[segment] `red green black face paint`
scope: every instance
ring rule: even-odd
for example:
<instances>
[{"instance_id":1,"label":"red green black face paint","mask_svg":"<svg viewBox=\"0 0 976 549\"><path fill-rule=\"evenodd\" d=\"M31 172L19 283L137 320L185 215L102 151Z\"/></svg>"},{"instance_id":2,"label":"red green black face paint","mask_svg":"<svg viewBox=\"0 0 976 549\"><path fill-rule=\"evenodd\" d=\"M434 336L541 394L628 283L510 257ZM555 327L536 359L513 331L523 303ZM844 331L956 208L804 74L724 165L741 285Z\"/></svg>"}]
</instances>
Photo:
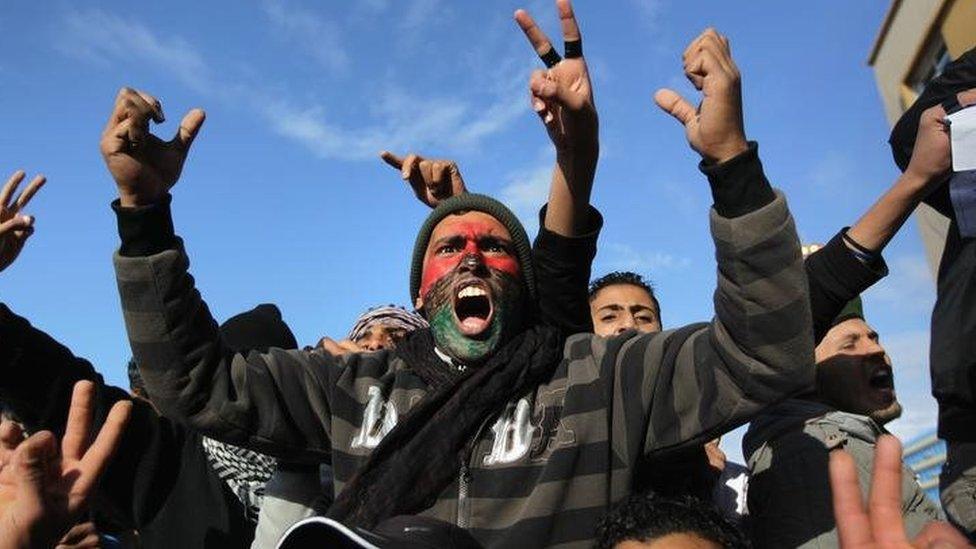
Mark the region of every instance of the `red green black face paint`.
<instances>
[{"instance_id":1,"label":"red green black face paint","mask_svg":"<svg viewBox=\"0 0 976 549\"><path fill-rule=\"evenodd\" d=\"M447 355L466 364L478 364L492 355L497 348L522 326L526 314L520 268L507 231L496 219L480 212L470 212L443 220L433 231L427 254L420 291L436 345Z\"/></svg>"}]
</instances>

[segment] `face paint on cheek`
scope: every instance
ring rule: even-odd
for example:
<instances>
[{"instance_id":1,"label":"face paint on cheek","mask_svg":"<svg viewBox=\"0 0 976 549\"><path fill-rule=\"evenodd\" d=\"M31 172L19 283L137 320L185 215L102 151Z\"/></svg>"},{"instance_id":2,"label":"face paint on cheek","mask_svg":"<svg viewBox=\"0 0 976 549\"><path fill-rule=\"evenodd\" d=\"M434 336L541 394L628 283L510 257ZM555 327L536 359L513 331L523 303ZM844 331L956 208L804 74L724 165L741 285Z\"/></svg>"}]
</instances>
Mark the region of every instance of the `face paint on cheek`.
<instances>
[{"instance_id":1,"label":"face paint on cheek","mask_svg":"<svg viewBox=\"0 0 976 549\"><path fill-rule=\"evenodd\" d=\"M453 272L460 261L460 256L454 256L447 258L441 258L433 255L426 258L424 263L420 288L419 295L425 299L433 284L445 276Z\"/></svg>"}]
</instances>

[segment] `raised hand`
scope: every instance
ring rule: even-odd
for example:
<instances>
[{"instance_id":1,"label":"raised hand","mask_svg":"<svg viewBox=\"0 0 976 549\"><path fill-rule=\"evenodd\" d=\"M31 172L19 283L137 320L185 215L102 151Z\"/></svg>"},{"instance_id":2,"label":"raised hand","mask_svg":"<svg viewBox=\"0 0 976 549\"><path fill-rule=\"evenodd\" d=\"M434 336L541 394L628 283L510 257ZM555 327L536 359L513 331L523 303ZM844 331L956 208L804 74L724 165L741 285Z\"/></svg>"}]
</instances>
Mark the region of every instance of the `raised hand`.
<instances>
[{"instance_id":1,"label":"raised hand","mask_svg":"<svg viewBox=\"0 0 976 549\"><path fill-rule=\"evenodd\" d=\"M56 439L50 432L42 431L26 439L16 423L6 421L0 424L0 549L50 547L67 532L83 509L99 478L119 442L131 408L131 403L124 401L116 403L111 409L103 426L94 441L90 442L89 433L92 421L94 386L91 382L82 381L75 384L64 437L59 450Z\"/></svg>"},{"instance_id":2,"label":"raised hand","mask_svg":"<svg viewBox=\"0 0 976 549\"><path fill-rule=\"evenodd\" d=\"M0 271L4 270L14 262L23 248L26 241L33 233L34 217L20 213L46 181L43 175L35 176L24 190L16 199L12 199L13 195L25 177L25 172L17 171L8 180L0 192Z\"/></svg>"},{"instance_id":3,"label":"raised hand","mask_svg":"<svg viewBox=\"0 0 976 549\"><path fill-rule=\"evenodd\" d=\"M427 159L415 154L410 154L402 158L388 151L382 151L379 156L390 166L400 171L402 179L408 182L419 200L430 207L435 209L442 200L467 192L462 176L455 162L450 160L432 159Z\"/></svg>"},{"instance_id":4,"label":"raised hand","mask_svg":"<svg viewBox=\"0 0 976 549\"><path fill-rule=\"evenodd\" d=\"M525 10L517 10L513 16L537 53L547 65L547 70L535 70L530 77L530 93L533 110L539 115L558 153L596 155L598 150L598 119L593 97L593 91L585 60L582 55L582 44L580 31L569 0L557 0L556 4L561 23L566 58L560 57L547 37Z\"/></svg>"},{"instance_id":5,"label":"raised hand","mask_svg":"<svg viewBox=\"0 0 976 549\"><path fill-rule=\"evenodd\" d=\"M841 549L901 549L931 547L970 547L965 538L948 523L936 521L930 522L914 540L909 540L904 527L901 505L901 446L897 439L890 435L882 435L876 443L871 486L867 511L865 511L854 459L842 450L833 450L830 455L829 471L835 519Z\"/></svg>"},{"instance_id":6,"label":"raised hand","mask_svg":"<svg viewBox=\"0 0 976 549\"><path fill-rule=\"evenodd\" d=\"M100 147L103 158L118 187L121 204L128 207L153 204L162 198L179 178L192 143L205 119L205 112L199 109L193 109L184 116L174 137L168 141L164 141L149 132L149 120L160 123L165 120L161 104L157 99L147 93L129 88L122 88L117 96L114 108L101 137Z\"/></svg>"},{"instance_id":7,"label":"raised hand","mask_svg":"<svg viewBox=\"0 0 976 549\"><path fill-rule=\"evenodd\" d=\"M742 110L740 74L732 58L728 39L709 27L690 44L683 54L684 73L696 88L702 92L702 99L697 109L675 91L668 89L657 90L654 99L657 105L684 125L689 143L707 162L720 163L730 159L745 151L748 145L745 137Z\"/></svg>"},{"instance_id":8,"label":"raised hand","mask_svg":"<svg viewBox=\"0 0 976 549\"><path fill-rule=\"evenodd\" d=\"M905 171L906 175L912 175L930 184L942 182L951 169L951 150L949 129L944 122L946 113L942 105L937 105L924 111L920 119L915 144L910 162ZM965 107L976 103L976 89L971 89L957 94L957 99L960 105Z\"/></svg>"}]
</instances>

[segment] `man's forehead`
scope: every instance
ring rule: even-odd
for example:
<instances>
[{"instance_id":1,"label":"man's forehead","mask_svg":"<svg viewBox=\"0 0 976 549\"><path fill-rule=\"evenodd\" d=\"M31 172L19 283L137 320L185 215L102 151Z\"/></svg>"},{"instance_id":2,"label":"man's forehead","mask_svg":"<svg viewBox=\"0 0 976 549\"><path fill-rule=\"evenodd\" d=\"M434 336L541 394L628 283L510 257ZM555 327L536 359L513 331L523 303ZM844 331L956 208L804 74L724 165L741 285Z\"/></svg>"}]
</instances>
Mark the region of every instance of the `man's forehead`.
<instances>
[{"instance_id":1,"label":"man's forehead","mask_svg":"<svg viewBox=\"0 0 976 549\"><path fill-rule=\"evenodd\" d=\"M486 213L478 211L471 211L461 214L449 215L438 223L432 231L430 241L434 242L442 238L457 235L489 235L507 239L511 238L510 233L502 223L492 216Z\"/></svg>"},{"instance_id":2,"label":"man's forehead","mask_svg":"<svg viewBox=\"0 0 976 549\"><path fill-rule=\"evenodd\" d=\"M643 288L630 284L612 284L599 289L593 297L592 303L594 306L601 307L613 304L629 305L634 304L638 304L645 305L653 309L654 303L649 293Z\"/></svg>"}]
</instances>

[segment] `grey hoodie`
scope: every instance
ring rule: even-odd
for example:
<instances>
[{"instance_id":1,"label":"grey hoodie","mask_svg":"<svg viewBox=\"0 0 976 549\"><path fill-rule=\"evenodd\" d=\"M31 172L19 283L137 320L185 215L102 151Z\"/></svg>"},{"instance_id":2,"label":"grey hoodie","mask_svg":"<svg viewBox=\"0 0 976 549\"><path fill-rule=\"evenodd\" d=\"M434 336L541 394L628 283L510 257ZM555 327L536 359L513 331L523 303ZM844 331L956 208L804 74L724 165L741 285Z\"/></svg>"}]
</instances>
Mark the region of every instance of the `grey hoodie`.
<instances>
[{"instance_id":1,"label":"grey hoodie","mask_svg":"<svg viewBox=\"0 0 976 549\"><path fill-rule=\"evenodd\" d=\"M841 412L823 404L806 400L790 399L768 410L754 419L743 440L743 448L751 474L748 496L748 505L753 538L756 547L797 547L814 548L839 547L832 507L828 467L830 450L843 447L855 460L862 492L867 495L871 480L875 442L879 436L888 432L866 416ZM916 535L928 521L943 519L937 506L926 498L911 470L903 466L902 485L902 510L906 529L911 537Z\"/></svg>"}]
</instances>

